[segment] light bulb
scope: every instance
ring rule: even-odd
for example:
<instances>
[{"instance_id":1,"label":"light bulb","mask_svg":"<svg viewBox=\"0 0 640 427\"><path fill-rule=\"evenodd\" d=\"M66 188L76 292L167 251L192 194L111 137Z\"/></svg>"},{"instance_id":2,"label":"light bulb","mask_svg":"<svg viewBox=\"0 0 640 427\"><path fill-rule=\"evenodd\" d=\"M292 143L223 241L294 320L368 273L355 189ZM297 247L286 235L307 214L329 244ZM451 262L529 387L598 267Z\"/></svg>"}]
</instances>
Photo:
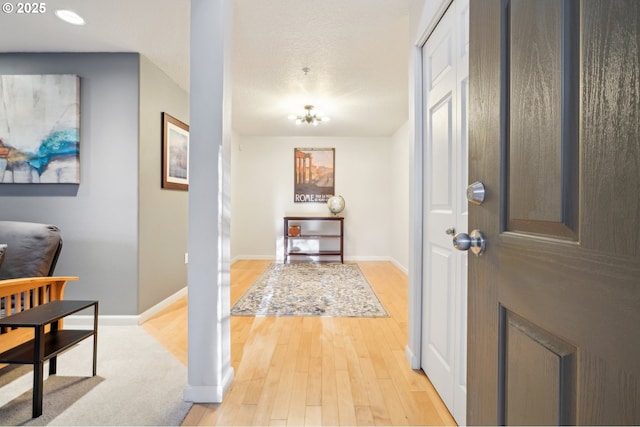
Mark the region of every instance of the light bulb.
<instances>
[{"instance_id":1,"label":"light bulb","mask_svg":"<svg viewBox=\"0 0 640 427\"><path fill-rule=\"evenodd\" d=\"M81 16L74 12L70 10L61 10L56 10L55 14L58 18L68 23L75 25L85 25L85 20Z\"/></svg>"}]
</instances>

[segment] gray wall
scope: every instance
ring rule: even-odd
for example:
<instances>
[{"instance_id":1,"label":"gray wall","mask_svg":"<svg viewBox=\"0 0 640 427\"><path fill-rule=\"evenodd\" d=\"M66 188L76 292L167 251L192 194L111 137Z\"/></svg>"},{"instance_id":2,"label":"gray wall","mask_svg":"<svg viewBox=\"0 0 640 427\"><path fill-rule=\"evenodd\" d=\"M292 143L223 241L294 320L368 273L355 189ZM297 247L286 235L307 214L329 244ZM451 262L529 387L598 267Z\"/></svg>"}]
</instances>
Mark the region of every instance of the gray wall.
<instances>
[{"instance_id":1,"label":"gray wall","mask_svg":"<svg viewBox=\"0 0 640 427\"><path fill-rule=\"evenodd\" d=\"M184 263L184 255L187 250L188 192L184 191L161 189L161 113L165 112L189 125L189 98L187 93L179 87L145 57L141 57L140 66L140 148L139 203L140 212L139 235L139 298L138 309L141 313L186 286L187 267Z\"/></svg>"},{"instance_id":2,"label":"gray wall","mask_svg":"<svg viewBox=\"0 0 640 427\"><path fill-rule=\"evenodd\" d=\"M153 77L156 72L143 60L144 75L150 82L141 85L141 57L134 53L108 53L20 54L0 54L0 74L76 74L80 76L81 105L80 156L80 185L38 184L0 184L0 219L53 223L61 228L64 241L63 250L56 271L56 275L77 275L81 280L67 284L66 298L100 300L100 314L117 315L135 315L182 288L186 282L186 273L177 273L182 278L170 286L166 283L154 286L154 277L172 277L162 269L170 270L174 265L165 265L162 260L154 264L158 270L153 276L146 271L154 253L161 254L173 241L167 240L162 244L141 242L141 240L163 234L162 227L150 234L149 225L160 211L170 209L176 201L171 198L151 202L140 196L144 189L160 186L160 160L146 160L149 151L159 153L160 137L160 110L169 110L168 100L174 100L179 104L177 116L183 114L188 105L187 96L171 94L157 97L162 103L153 108L154 100L140 102L141 86L147 95L154 91L149 85L176 85L166 79ZM185 214L180 213L175 216L179 222L178 230L186 230ZM186 246L186 232L181 231L180 241L180 245ZM181 254L179 269L184 268Z\"/></svg>"}]
</instances>

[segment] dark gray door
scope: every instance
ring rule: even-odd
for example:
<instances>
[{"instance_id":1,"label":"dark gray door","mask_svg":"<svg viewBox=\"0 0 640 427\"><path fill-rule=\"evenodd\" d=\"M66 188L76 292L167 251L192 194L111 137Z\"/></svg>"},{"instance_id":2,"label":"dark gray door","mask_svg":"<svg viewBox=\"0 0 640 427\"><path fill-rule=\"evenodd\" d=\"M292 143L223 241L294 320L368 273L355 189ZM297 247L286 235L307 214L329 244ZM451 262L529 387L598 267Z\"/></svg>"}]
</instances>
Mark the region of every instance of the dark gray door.
<instances>
[{"instance_id":1,"label":"dark gray door","mask_svg":"<svg viewBox=\"0 0 640 427\"><path fill-rule=\"evenodd\" d=\"M480 229L486 237L486 252L479 257L469 254L468 312L468 395L467 424L640 424L640 1L634 0L471 0L470 5L470 55L469 180L484 182L487 193L484 204L470 206L469 229Z\"/></svg>"}]
</instances>

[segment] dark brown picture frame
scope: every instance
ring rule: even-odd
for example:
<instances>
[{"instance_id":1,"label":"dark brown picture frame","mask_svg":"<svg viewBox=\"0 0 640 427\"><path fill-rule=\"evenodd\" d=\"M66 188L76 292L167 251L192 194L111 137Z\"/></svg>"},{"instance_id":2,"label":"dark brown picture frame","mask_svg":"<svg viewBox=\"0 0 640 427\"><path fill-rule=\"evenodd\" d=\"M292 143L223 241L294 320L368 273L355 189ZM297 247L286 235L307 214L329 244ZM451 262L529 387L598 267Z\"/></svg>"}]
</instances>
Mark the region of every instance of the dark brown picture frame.
<instances>
[{"instance_id":1,"label":"dark brown picture frame","mask_svg":"<svg viewBox=\"0 0 640 427\"><path fill-rule=\"evenodd\" d=\"M189 125L173 117L167 113L162 112L162 179L161 188L188 191L189 185Z\"/></svg>"}]
</instances>

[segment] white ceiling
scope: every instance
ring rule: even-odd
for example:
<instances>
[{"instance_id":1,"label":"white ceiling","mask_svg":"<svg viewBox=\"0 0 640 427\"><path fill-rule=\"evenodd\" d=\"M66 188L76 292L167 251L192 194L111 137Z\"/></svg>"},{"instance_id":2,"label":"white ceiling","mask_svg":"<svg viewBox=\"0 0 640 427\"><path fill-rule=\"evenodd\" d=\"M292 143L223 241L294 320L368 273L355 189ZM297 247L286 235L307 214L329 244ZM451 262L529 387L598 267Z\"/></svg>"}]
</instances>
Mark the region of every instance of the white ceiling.
<instances>
[{"instance_id":1,"label":"white ceiling","mask_svg":"<svg viewBox=\"0 0 640 427\"><path fill-rule=\"evenodd\" d=\"M390 136L408 119L408 0L234 0L232 67L233 101L232 119L234 130L242 135L287 136L313 135L322 136ZM0 52L140 52L187 91L189 87L189 0L46 0L47 12L41 15L1 14L0 19ZM331 117L331 121L315 127L307 125L297 126L286 117L293 113L303 113L304 104L313 104L320 111ZM52 12L61 8L73 9L84 17L88 24L80 27L69 25L57 19ZM301 70L305 67L311 68L307 75Z\"/></svg>"}]
</instances>

